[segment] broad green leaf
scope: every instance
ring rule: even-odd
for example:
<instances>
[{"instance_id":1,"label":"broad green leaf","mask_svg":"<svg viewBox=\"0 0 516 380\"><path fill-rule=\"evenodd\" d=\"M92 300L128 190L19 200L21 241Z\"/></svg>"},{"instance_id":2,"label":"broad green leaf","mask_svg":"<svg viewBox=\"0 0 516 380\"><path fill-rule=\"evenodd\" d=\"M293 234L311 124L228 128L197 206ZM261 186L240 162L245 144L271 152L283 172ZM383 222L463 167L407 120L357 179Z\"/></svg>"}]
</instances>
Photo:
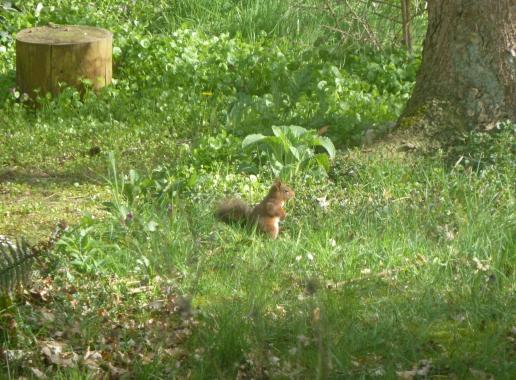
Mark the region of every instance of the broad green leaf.
<instances>
[{"instance_id":1,"label":"broad green leaf","mask_svg":"<svg viewBox=\"0 0 516 380\"><path fill-rule=\"evenodd\" d=\"M335 77L337 78L341 78L342 76L340 70L335 66L331 66L331 70Z\"/></svg>"},{"instance_id":2,"label":"broad green leaf","mask_svg":"<svg viewBox=\"0 0 516 380\"><path fill-rule=\"evenodd\" d=\"M316 165L327 171L330 166L330 159L335 158L335 147L329 138L318 136L314 130L308 130L299 126L292 125L290 126L272 126L273 136L265 136L261 134L254 134L247 136L242 144L244 148L253 144L261 144L261 150L266 151L271 168L275 175L279 173L292 175L296 174L303 168L309 168L313 165ZM314 146L321 146L328 152L314 156Z\"/></svg>"},{"instance_id":3,"label":"broad green leaf","mask_svg":"<svg viewBox=\"0 0 516 380\"><path fill-rule=\"evenodd\" d=\"M318 164L324 168L326 172L328 172L330 168L331 164L329 160L328 155L324 154L325 153L321 153L314 156L314 157Z\"/></svg>"},{"instance_id":4,"label":"broad green leaf","mask_svg":"<svg viewBox=\"0 0 516 380\"><path fill-rule=\"evenodd\" d=\"M289 131L296 137L297 137L301 136L309 132L308 130L302 127L293 125L288 127Z\"/></svg>"},{"instance_id":5,"label":"broad green leaf","mask_svg":"<svg viewBox=\"0 0 516 380\"><path fill-rule=\"evenodd\" d=\"M283 126L273 126L271 127L274 135L278 137L280 137L286 134L287 130L287 127Z\"/></svg>"},{"instance_id":6,"label":"broad green leaf","mask_svg":"<svg viewBox=\"0 0 516 380\"><path fill-rule=\"evenodd\" d=\"M283 147L284 145L284 139L280 137L274 136L265 136L262 142L270 147Z\"/></svg>"},{"instance_id":7,"label":"broad green leaf","mask_svg":"<svg viewBox=\"0 0 516 380\"><path fill-rule=\"evenodd\" d=\"M279 175L282 170L283 170L284 166L281 162L276 160L272 160L271 165L271 170L272 170L274 175L277 176Z\"/></svg>"},{"instance_id":8,"label":"broad green leaf","mask_svg":"<svg viewBox=\"0 0 516 380\"><path fill-rule=\"evenodd\" d=\"M191 188L193 188L197 183L198 177L196 173L192 173L192 174L188 180L187 182L187 186Z\"/></svg>"},{"instance_id":9,"label":"broad green leaf","mask_svg":"<svg viewBox=\"0 0 516 380\"><path fill-rule=\"evenodd\" d=\"M296 148L299 154L299 160L305 160L311 158L313 155L313 149L309 148L309 146L304 145L300 145ZM309 144L312 145L314 144Z\"/></svg>"},{"instance_id":10,"label":"broad green leaf","mask_svg":"<svg viewBox=\"0 0 516 380\"><path fill-rule=\"evenodd\" d=\"M299 152L297 148L291 145L290 147L289 145L289 149L292 154L298 161L300 160L300 156Z\"/></svg>"},{"instance_id":11,"label":"broad green leaf","mask_svg":"<svg viewBox=\"0 0 516 380\"><path fill-rule=\"evenodd\" d=\"M336 152L335 146L334 145L332 141L327 137L323 137L319 136L317 139L318 145L322 146L328 153L331 159L334 159Z\"/></svg>"},{"instance_id":12,"label":"broad green leaf","mask_svg":"<svg viewBox=\"0 0 516 380\"><path fill-rule=\"evenodd\" d=\"M265 136L262 134L252 134L245 137L242 143L242 148L244 149L251 145L255 144L264 140L267 136Z\"/></svg>"}]
</instances>

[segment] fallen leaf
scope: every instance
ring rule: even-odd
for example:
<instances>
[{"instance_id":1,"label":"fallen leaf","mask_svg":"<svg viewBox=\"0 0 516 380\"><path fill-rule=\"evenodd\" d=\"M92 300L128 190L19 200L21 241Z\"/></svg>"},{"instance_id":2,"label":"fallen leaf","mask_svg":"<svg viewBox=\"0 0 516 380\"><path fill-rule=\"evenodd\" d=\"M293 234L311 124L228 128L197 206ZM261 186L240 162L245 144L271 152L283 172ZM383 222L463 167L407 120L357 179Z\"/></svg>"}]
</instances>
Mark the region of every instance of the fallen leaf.
<instances>
[{"instance_id":1,"label":"fallen leaf","mask_svg":"<svg viewBox=\"0 0 516 380\"><path fill-rule=\"evenodd\" d=\"M52 322L54 322L55 318L54 314L47 309L43 308L41 310L41 314L43 321L51 323Z\"/></svg>"},{"instance_id":2,"label":"fallen leaf","mask_svg":"<svg viewBox=\"0 0 516 380\"><path fill-rule=\"evenodd\" d=\"M133 288L129 289L129 294L133 295L136 294L147 292L151 290L151 287L149 286L139 286L141 287Z\"/></svg>"},{"instance_id":3,"label":"fallen leaf","mask_svg":"<svg viewBox=\"0 0 516 380\"><path fill-rule=\"evenodd\" d=\"M327 200L327 196L323 196L323 197L316 198L316 199L318 203L320 208L324 209L328 207L330 203L331 202Z\"/></svg>"},{"instance_id":4,"label":"fallen leaf","mask_svg":"<svg viewBox=\"0 0 516 380\"><path fill-rule=\"evenodd\" d=\"M144 306L147 308L157 311L163 309L165 302L165 300L163 299L158 299L160 300L155 300Z\"/></svg>"},{"instance_id":5,"label":"fallen leaf","mask_svg":"<svg viewBox=\"0 0 516 380\"><path fill-rule=\"evenodd\" d=\"M385 369L381 367L377 367L379 368L375 368L371 373L371 375L377 377L381 377L385 376Z\"/></svg>"},{"instance_id":6,"label":"fallen leaf","mask_svg":"<svg viewBox=\"0 0 516 380\"><path fill-rule=\"evenodd\" d=\"M320 309L321 308L317 307L313 310L313 321L315 322L319 322L320 320Z\"/></svg>"},{"instance_id":7,"label":"fallen leaf","mask_svg":"<svg viewBox=\"0 0 516 380\"><path fill-rule=\"evenodd\" d=\"M424 377L428 376L432 368L431 361L429 360L421 360L418 365L414 366L412 370L402 371L396 371L399 378L405 380L412 380L419 377Z\"/></svg>"},{"instance_id":8,"label":"fallen leaf","mask_svg":"<svg viewBox=\"0 0 516 380\"><path fill-rule=\"evenodd\" d=\"M108 367L110 375L110 379L117 379L128 373L129 372L125 369L114 366L112 363L108 363Z\"/></svg>"},{"instance_id":9,"label":"fallen leaf","mask_svg":"<svg viewBox=\"0 0 516 380\"><path fill-rule=\"evenodd\" d=\"M275 314L281 318L283 318L285 317L287 313L285 308L284 305L279 304L281 305L276 305L276 312Z\"/></svg>"},{"instance_id":10,"label":"fallen leaf","mask_svg":"<svg viewBox=\"0 0 516 380\"><path fill-rule=\"evenodd\" d=\"M6 361L19 361L23 359L27 356L28 352L27 352L23 350L3 350L3 355Z\"/></svg>"},{"instance_id":11,"label":"fallen leaf","mask_svg":"<svg viewBox=\"0 0 516 380\"><path fill-rule=\"evenodd\" d=\"M65 344L57 341L42 341L42 347L41 351L49 363L64 367L75 367L77 363L78 359L78 355L73 352L67 352L64 350Z\"/></svg>"},{"instance_id":12,"label":"fallen leaf","mask_svg":"<svg viewBox=\"0 0 516 380\"><path fill-rule=\"evenodd\" d=\"M185 296L178 296L176 300L176 305L175 310L181 314L182 318L186 318L191 315L191 300L189 297Z\"/></svg>"},{"instance_id":13,"label":"fallen leaf","mask_svg":"<svg viewBox=\"0 0 516 380\"><path fill-rule=\"evenodd\" d=\"M30 368L32 373L36 379L43 380L48 379L48 378L42 371L37 368L32 368L32 367Z\"/></svg>"},{"instance_id":14,"label":"fallen leaf","mask_svg":"<svg viewBox=\"0 0 516 380\"><path fill-rule=\"evenodd\" d=\"M474 379L479 380L494 380L494 377L490 374L487 373L483 371L472 368L469 368L469 372L470 372Z\"/></svg>"},{"instance_id":15,"label":"fallen leaf","mask_svg":"<svg viewBox=\"0 0 516 380\"><path fill-rule=\"evenodd\" d=\"M102 355L100 351L90 351L89 346L88 348L82 359L82 364L90 369L94 370L98 370L100 367L100 363L99 363L102 359Z\"/></svg>"},{"instance_id":16,"label":"fallen leaf","mask_svg":"<svg viewBox=\"0 0 516 380\"><path fill-rule=\"evenodd\" d=\"M49 298L49 291L46 289L34 289L34 288L29 290L29 293L32 299L39 302L47 302Z\"/></svg>"},{"instance_id":17,"label":"fallen leaf","mask_svg":"<svg viewBox=\"0 0 516 380\"><path fill-rule=\"evenodd\" d=\"M406 142L404 143L398 147L398 151L402 152L406 152L416 150L418 146L410 142Z\"/></svg>"}]
</instances>

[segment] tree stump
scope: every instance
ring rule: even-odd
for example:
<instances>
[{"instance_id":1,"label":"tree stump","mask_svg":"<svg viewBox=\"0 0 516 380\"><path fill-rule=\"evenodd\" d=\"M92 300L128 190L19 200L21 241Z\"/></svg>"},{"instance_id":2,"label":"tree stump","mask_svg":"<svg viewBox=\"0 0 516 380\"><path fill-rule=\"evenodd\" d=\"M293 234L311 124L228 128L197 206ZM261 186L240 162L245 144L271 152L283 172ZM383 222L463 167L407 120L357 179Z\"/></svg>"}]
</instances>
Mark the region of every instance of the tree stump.
<instances>
[{"instance_id":1,"label":"tree stump","mask_svg":"<svg viewBox=\"0 0 516 380\"><path fill-rule=\"evenodd\" d=\"M16 77L17 83L22 93L27 93L32 99L38 94L43 95L49 92L55 95L59 93L63 84L83 90L83 80L90 81L93 88L97 90L111 83L112 75L112 33L104 29L87 26L72 26L56 25L30 28L20 31L16 37Z\"/></svg>"}]
</instances>

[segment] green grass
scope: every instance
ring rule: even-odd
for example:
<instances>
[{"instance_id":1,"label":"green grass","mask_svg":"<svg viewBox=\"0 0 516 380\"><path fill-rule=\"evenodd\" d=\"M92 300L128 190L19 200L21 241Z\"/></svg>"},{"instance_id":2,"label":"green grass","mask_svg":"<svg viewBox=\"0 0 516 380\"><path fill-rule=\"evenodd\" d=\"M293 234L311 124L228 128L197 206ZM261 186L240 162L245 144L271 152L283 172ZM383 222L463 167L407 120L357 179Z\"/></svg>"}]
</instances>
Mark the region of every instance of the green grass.
<instances>
[{"instance_id":1,"label":"green grass","mask_svg":"<svg viewBox=\"0 0 516 380\"><path fill-rule=\"evenodd\" d=\"M51 378L84 379L104 374L146 379L165 378L395 378L428 360L430 378L512 378L515 371L515 314L514 124L502 123L496 133L470 133L455 149L426 154L393 152L380 145L366 151L359 148L362 133L396 119L410 93L419 61L399 51L345 50L339 45L312 46L325 19L314 13L297 11L290 2L156 1L139 2L103 1L93 8L72 0L44 4L40 18L33 16L37 1L24 3L22 12L5 13L6 31L46 22L87 23L115 30L115 84L97 95L88 93L83 97L69 89L54 100L42 99L35 109L22 104L9 90L14 84L14 47L10 38L5 39L6 53L0 53L0 234L42 240L60 219L66 219L71 227L50 255L37 265L32 286L11 301L0 298L1 370L7 378L37 377L40 370ZM287 217L276 242L243 227L222 224L212 216L216 202L228 195L238 195L253 203L262 199L273 179L267 154L241 148L244 136L250 133L270 134L270 126L295 124L308 128L330 127L328 133L339 150L328 177L308 168L289 180L297 196L286 205Z\"/></svg>"},{"instance_id":2,"label":"green grass","mask_svg":"<svg viewBox=\"0 0 516 380\"><path fill-rule=\"evenodd\" d=\"M436 157L392 156L354 151L341 157L334 169L334 182L302 180L292 182L298 196L287 207L289 213L280 238L276 242L238 227L219 224L212 215L213 203L227 189L250 188L253 200L259 199L267 188L267 179L257 182L244 175L225 176L220 171L204 174L195 188L169 198L173 212L163 205L164 197L145 192L129 204L122 188L128 183L111 182L115 193L108 214L100 220L86 218L63 239L54 255L60 258L52 289L56 292L50 307L59 320L35 331L31 322L25 326L39 341L62 330L68 335L75 318L83 335L68 338L69 344L83 355L87 347L108 353L117 351L103 340L116 325L126 326L117 332L117 349L136 359L129 366L116 356L111 362L144 378L174 375L184 377L189 370L194 378L252 376L314 378L369 377L378 372L389 378L423 360L432 360L432 376L468 378L473 368L507 380L515 370L513 362L514 290L514 221L513 166L489 166L480 172L459 166L451 169ZM179 344L175 337L164 337L162 328L140 324L150 318L167 323L168 329L189 335ZM178 294L190 298L192 310L188 317L182 316ZM20 309L20 324L32 313L25 308ZM317 199L326 196L330 204L322 209ZM70 287L80 289L71 293L78 306L70 307ZM161 302L155 311L145 306L157 300ZM130 339L145 347L123 346ZM79 317L82 309L90 310L87 318ZM130 221L120 217L130 211L133 216ZM157 228L149 228L150 221L157 223Z\"/></svg>"}]
</instances>

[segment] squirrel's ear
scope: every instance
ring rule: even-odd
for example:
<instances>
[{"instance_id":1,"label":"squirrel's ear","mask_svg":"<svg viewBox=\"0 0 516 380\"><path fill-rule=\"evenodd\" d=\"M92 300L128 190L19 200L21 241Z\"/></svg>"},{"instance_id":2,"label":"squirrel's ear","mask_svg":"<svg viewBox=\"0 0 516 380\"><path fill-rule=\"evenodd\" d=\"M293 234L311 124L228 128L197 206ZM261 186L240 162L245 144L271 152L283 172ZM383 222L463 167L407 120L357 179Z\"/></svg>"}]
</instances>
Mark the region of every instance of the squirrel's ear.
<instances>
[{"instance_id":1,"label":"squirrel's ear","mask_svg":"<svg viewBox=\"0 0 516 380\"><path fill-rule=\"evenodd\" d=\"M281 180L278 178L276 178L274 182L274 186L278 189L280 189L281 185Z\"/></svg>"}]
</instances>

